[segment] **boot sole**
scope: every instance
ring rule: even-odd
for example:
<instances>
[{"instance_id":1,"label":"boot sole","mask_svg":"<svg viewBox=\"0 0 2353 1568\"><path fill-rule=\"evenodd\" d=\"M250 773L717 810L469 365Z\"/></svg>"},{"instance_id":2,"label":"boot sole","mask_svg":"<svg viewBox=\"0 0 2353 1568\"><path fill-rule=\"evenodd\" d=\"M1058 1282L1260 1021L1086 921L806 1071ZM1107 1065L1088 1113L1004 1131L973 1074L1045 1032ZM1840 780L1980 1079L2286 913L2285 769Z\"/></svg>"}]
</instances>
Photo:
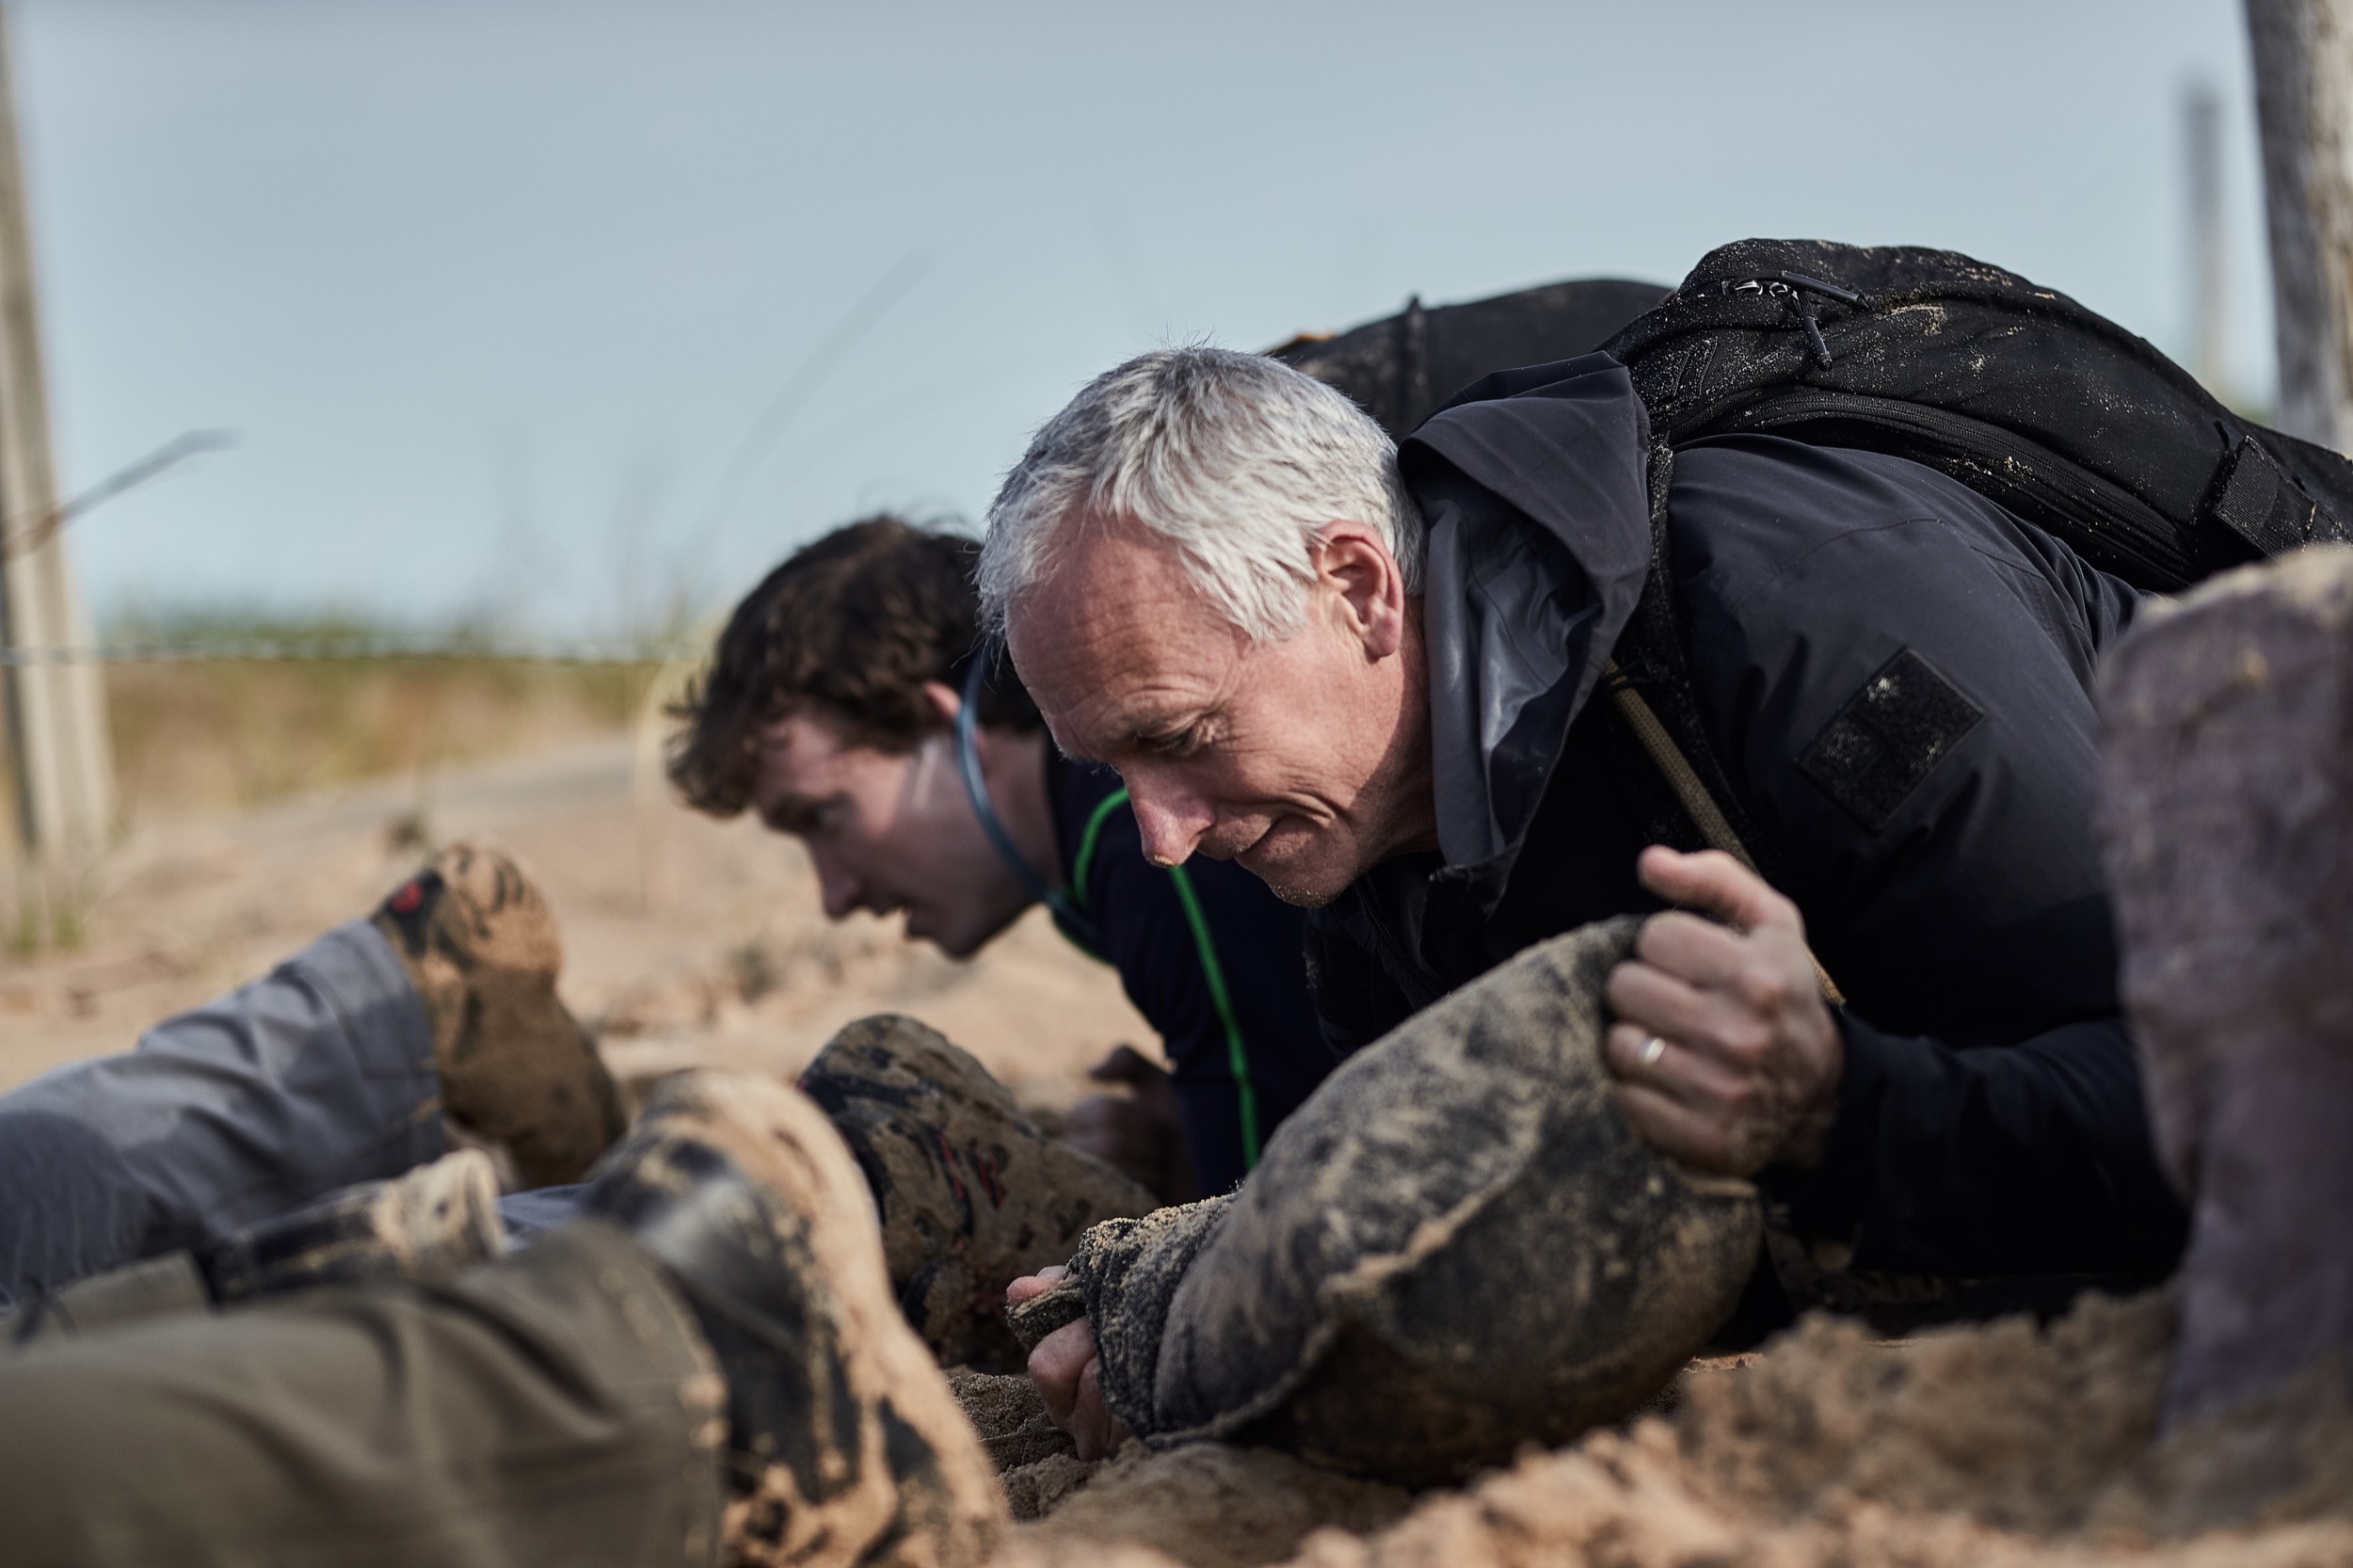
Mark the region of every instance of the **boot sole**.
<instances>
[{"instance_id":1,"label":"boot sole","mask_svg":"<svg viewBox=\"0 0 2353 1568\"><path fill-rule=\"evenodd\" d=\"M764 1078L705 1070L664 1081L641 1118L637 1136L680 1137L719 1152L799 1222L785 1244L808 1251L812 1302L830 1323L850 1408L877 1416L856 1422L856 1475L870 1478L810 1508L787 1466L770 1464L748 1493L728 1498L721 1534L730 1560L751 1564L824 1561L907 1564L911 1568L960 1568L984 1562L1002 1534L1005 1518L1001 1491L974 1432L936 1365L903 1317L889 1288L875 1207L864 1176L839 1134L808 1097Z\"/></svg>"}]
</instances>

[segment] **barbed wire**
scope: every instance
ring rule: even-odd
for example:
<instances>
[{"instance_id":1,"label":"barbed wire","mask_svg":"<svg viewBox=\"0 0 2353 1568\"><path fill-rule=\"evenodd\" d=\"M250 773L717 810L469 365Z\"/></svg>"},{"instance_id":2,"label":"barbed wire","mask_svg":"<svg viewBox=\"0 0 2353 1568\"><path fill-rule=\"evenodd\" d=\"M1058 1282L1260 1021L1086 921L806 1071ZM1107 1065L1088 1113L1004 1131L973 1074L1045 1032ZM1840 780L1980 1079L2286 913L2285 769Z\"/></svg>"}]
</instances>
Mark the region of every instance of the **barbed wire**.
<instances>
[{"instance_id":1,"label":"barbed wire","mask_svg":"<svg viewBox=\"0 0 2353 1568\"><path fill-rule=\"evenodd\" d=\"M89 664L109 664L252 662L257 663L508 663L568 665L648 665L700 656L708 648L698 643L614 640L522 644L379 636L376 637L280 639L254 638L36 648L0 648L0 667Z\"/></svg>"}]
</instances>

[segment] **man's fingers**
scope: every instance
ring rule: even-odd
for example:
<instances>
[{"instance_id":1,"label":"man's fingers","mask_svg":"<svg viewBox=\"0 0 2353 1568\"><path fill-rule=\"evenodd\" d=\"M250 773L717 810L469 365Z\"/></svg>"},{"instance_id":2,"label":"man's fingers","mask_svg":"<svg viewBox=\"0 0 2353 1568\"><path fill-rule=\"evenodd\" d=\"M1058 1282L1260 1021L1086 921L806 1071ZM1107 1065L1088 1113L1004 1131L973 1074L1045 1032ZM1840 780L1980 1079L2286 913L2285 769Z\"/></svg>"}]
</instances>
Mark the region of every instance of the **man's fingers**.
<instances>
[{"instance_id":1,"label":"man's fingers","mask_svg":"<svg viewBox=\"0 0 2353 1568\"><path fill-rule=\"evenodd\" d=\"M1723 987L1736 983L1751 960L1739 934L1718 922L1681 911L1669 911L1646 919L1638 935L1634 952L1644 962L1700 987Z\"/></svg>"},{"instance_id":2,"label":"man's fingers","mask_svg":"<svg viewBox=\"0 0 2353 1568\"><path fill-rule=\"evenodd\" d=\"M1764 1049L1771 1037L1766 1021L1721 993L1703 990L1662 969L1634 959L1616 965L1606 981L1605 994L1609 1009L1622 1021L1709 1056L1747 1057Z\"/></svg>"},{"instance_id":3,"label":"man's fingers","mask_svg":"<svg viewBox=\"0 0 2353 1568\"><path fill-rule=\"evenodd\" d=\"M1744 1080L1712 1057L1635 1025L1621 1022L1612 1025L1605 1037L1604 1056L1613 1074L1623 1082L1639 1085L1695 1110L1738 1097ZM1657 1038L1661 1044L1654 1056L1649 1042Z\"/></svg>"},{"instance_id":4,"label":"man's fingers","mask_svg":"<svg viewBox=\"0 0 2353 1568\"><path fill-rule=\"evenodd\" d=\"M1744 932L1777 926L1802 936L1802 921L1796 905L1728 854L1714 850L1687 854L1654 844L1642 851L1638 859L1638 875L1645 888L1671 904L1714 915Z\"/></svg>"},{"instance_id":5,"label":"man's fingers","mask_svg":"<svg viewBox=\"0 0 2353 1568\"><path fill-rule=\"evenodd\" d=\"M1082 1462L1108 1459L1122 1447L1129 1434L1126 1427L1111 1415L1100 1392L1100 1358L1090 1358L1080 1376L1075 1412L1069 1427Z\"/></svg>"},{"instance_id":6,"label":"man's fingers","mask_svg":"<svg viewBox=\"0 0 2353 1568\"><path fill-rule=\"evenodd\" d=\"M1128 1433L1110 1413L1100 1391L1100 1363L1090 1325L1082 1319L1047 1336L1031 1353L1027 1368L1050 1418L1074 1437L1080 1459L1100 1459L1116 1451Z\"/></svg>"},{"instance_id":7,"label":"man's fingers","mask_svg":"<svg viewBox=\"0 0 2353 1568\"><path fill-rule=\"evenodd\" d=\"M1067 1425L1079 1401L1082 1375L1097 1355L1091 1324L1083 1318L1052 1332L1040 1340L1028 1358L1027 1369L1048 1413L1057 1424Z\"/></svg>"},{"instance_id":8,"label":"man's fingers","mask_svg":"<svg viewBox=\"0 0 2353 1568\"><path fill-rule=\"evenodd\" d=\"M1046 1292L1069 1272L1066 1265L1050 1265L1031 1275L1018 1277L1010 1282L1006 1290L1006 1302L1008 1305L1017 1304Z\"/></svg>"},{"instance_id":9,"label":"man's fingers","mask_svg":"<svg viewBox=\"0 0 2353 1568\"><path fill-rule=\"evenodd\" d=\"M1668 1156L1696 1170L1719 1174L1738 1174L1721 1129L1713 1122L1643 1084L1621 1082L1617 1098L1623 1114L1638 1135Z\"/></svg>"}]
</instances>

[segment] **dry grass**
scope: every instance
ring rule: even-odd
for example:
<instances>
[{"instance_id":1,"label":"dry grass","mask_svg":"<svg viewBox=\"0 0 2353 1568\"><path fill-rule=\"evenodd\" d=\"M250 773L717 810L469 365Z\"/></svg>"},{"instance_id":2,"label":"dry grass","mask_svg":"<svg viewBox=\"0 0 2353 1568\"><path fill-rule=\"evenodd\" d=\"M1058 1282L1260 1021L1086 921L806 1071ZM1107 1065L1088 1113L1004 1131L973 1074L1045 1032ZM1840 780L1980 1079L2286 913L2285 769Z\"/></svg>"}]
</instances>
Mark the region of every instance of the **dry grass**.
<instances>
[{"instance_id":1,"label":"dry grass","mask_svg":"<svg viewBox=\"0 0 2353 1568\"><path fill-rule=\"evenodd\" d=\"M123 829L192 813L242 809L287 795L366 778L407 776L418 779L421 808L429 803L432 778L445 767L619 729L631 724L659 666L651 664L560 665L482 659L310 662L240 661L114 665L105 673ZM326 639L362 636L380 630L337 620L225 622L217 617L159 629L141 626L128 640Z\"/></svg>"}]
</instances>

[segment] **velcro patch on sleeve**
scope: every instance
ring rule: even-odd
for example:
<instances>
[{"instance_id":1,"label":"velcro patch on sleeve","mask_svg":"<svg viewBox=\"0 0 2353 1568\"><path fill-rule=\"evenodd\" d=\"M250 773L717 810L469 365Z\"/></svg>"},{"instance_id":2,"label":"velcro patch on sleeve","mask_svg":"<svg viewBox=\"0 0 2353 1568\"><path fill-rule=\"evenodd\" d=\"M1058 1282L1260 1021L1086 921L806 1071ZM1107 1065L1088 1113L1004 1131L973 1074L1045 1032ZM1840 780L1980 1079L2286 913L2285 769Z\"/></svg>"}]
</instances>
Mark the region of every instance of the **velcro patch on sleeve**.
<instances>
[{"instance_id":1,"label":"velcro patch on sleeve","mask_svg":"<svg viewBox=\"0 0 2353 1568\"><path fill-rule=\"evenodd\" d=\"M1907 648L1889 660L1849 698L1799 757L1799 768L1865 829L1877 833L1936 766L1984 717L1984 712L1916 652Z\"/></svg>"}]
</instances>

